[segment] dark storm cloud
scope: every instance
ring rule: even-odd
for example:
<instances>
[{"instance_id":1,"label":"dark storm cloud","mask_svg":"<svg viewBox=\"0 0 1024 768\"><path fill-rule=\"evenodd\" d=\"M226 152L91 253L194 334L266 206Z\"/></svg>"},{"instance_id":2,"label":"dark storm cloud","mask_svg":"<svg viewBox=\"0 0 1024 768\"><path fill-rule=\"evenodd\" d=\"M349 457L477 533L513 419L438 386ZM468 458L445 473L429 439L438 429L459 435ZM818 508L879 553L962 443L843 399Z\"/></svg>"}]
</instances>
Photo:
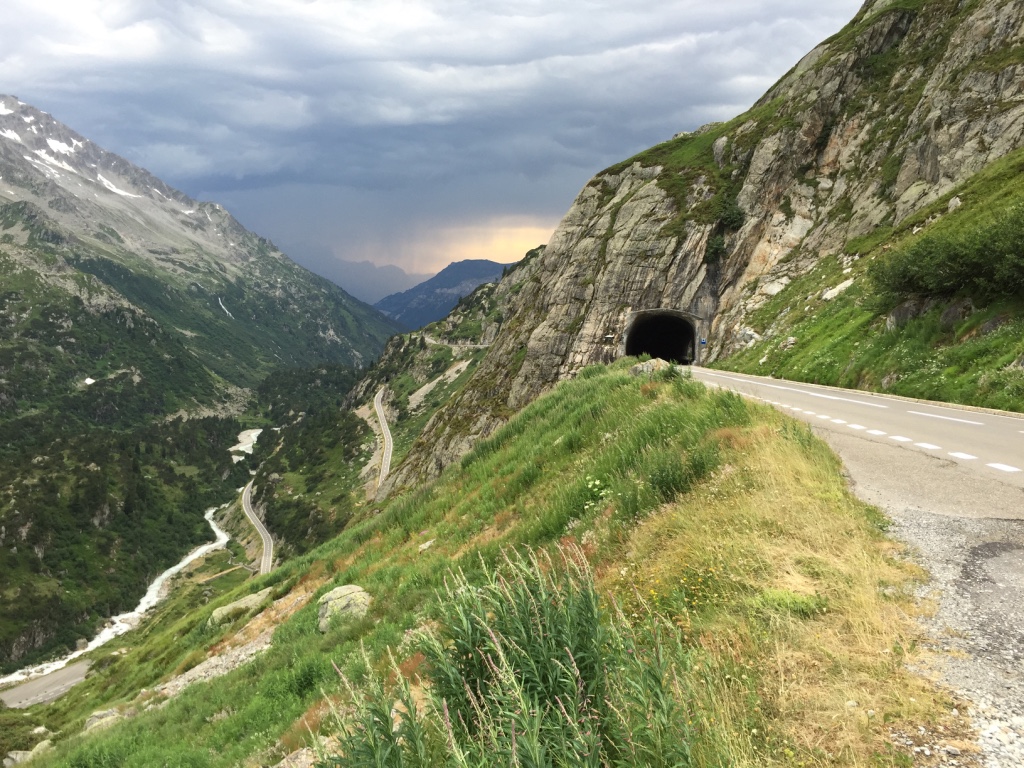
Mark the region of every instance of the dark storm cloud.
<instances>
[{"instance_id":1,"label":"dark storm cloud","mask_svg":"<svg viewBox=\"0 0 1024 768\"><path fill-rule=\"evenodd\" d=\"M477 0L263 1L87 0L64 4L9 0L0 40L7 89L190 193L221 200L248 224L323 272L332 256L398 263L420 270L441 265L447 253L490 247L480 233L490 223L528 238L553 226L582 184L597 170L678 132L743 111L806 52L853 16L860 0L762 2L675 0L522 0L513 4Z\"/></svg>"}]
</instances>

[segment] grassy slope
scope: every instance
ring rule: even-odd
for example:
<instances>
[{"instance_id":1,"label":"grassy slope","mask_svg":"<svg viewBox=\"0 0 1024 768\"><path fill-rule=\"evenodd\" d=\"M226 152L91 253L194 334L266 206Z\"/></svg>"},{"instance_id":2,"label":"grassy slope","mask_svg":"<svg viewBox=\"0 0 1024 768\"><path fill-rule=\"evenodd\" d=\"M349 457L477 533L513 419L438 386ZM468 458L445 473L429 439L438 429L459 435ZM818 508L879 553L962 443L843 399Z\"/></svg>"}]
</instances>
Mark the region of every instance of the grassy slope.
<instances>
[{"instance_id":1,"label":"grassy slope","mask_svg":"<svg viewBox=\"0 0 1024 768\"><path fill-rule=\"evenodd\" d=\"M1013 364L1024 356L1024 296L991 298L966 295L938 300L933 307L898 330L886 331L886 318L894 302L882 298L867 271L871 262L892 258L924 236L950 241L966 231L983 229L993 217L1024 204L1024 191L1018 181L1024 168L1024 150L1001 159L894 230L884 230L846 244L846 255L825 258L809 273L794 281L748 318L750 325L767 339L719 364L729 369L802 380L893 392L897 394L1024 411L1024 367ZM977 311L944 327L940 316L951 304L971 297ZM831 302L822 301L821 293L852 277L855 285ZM947 213L948 203L956 195L964 204L954 212ZM781 341L794 336L798 342L789 350L780 348Z\"/></svg>"},{"instance_id":2,"label":"grassy slope","mask_svg":"<svg viewBox=\"0 0 1024 768\"><path fill-rule=\"evenodd\" d=\"M331 660L356 682L392 648L405 660L404 633L433 615L435 595L449 567L461 567L473 583L481 578L481 563L494 563L503 547L549 548L570 539L584 548L601 585L632 616L653 607L671 621L681 645L672 657L683 687L700 699L686 702L697 765L833 764L904 765L886 746L890 728L934 721L946 705L903 670L904 655L914 644L906 616L915 570L897 560L878 513L849 496L834 456L801 425L725 393L709 393L690 380L632 379L621 366L592 369L535 402L435 483L389 501L380 513L241 591L274 584L278 594L306 585L362 584L375 598L368 618L318 634L315 604L303 608L277 628L273 649L259 661L84 741L73 736L89 712L132 698L129 693L222 642L221 632L204 629L211 609L229 596L186 612L177 597L155 622L123 639L129 651L54 706L31 714L63 734L57 753L40 765L210 765L271 764L309 737L299 717L324 731L322 696L338 693ZM421 554L418 545L434 539L433 546Z\"/></svg>"}]
</instances>

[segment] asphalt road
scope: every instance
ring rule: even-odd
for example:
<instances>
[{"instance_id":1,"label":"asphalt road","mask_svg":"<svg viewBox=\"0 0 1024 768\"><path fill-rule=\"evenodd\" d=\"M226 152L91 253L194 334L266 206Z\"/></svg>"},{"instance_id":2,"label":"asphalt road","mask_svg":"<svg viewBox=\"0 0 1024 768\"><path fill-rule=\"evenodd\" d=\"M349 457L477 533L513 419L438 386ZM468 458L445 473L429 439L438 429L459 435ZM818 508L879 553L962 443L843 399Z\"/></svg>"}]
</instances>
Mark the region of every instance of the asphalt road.
<instances>
[{"instance_id":1,"label":"asphalt road","mask_svg":"<svg viewBox=\"0 0 1024 768\"><path fill-rule=\"evenodd\" d=\"M382 402L386 389L382 387L375 396L374 401L374 407L382 431L383 441L383 448L378 481L378 487L384 482L390 471L390 467L392 458L393 444L392 436L386 420Z\"/></svg>"},{"instance_id":2,"label":"asphalt road","mask_svg":"<svg viewBox=\"0 0 1024 768\"><path fill-rule=\"evenodd\" d=\"M66 666L41 677L35 678L0 692L0 698L9 708L26 708L33 705L54 700L85 678L90 662L80 661Z\"/></svg>"},{"instance_id":3,"label":"asphalt road","mask_svg":"<svg viewBox=\"0 0 1024 768\"><path fill-rule=\"evenodd\" d=\"M995 485L1024 490L1024 419L1014 414L953 407L941 403L910 401L890 396L692 367L692 375L700 381L754 397L811 424L831 442L842 443L841 457L849 464L846 453L861 456L857 461L889 454L888 448L897 447L905 451L928 458L923 464L898 458L941 474L963 478L968 487L954 490L954 497L966 501L950 514L972 516L1021 517L1024 499L1019 490L1009 495L1013 506L1008 506L995 489ZM935 480L915 472L905 477L893 477L905 471L888 459L877 469L881 479L906 482L917 478L922 501L935 494ZM1000 497L996 508L985 502L988 496ZM949 508L948 497L941 506Z\"/></svg>"},{"instance_id":4,"label":"asphalt road","mask_svg":"<svg viewBox=\"0 0 1024 768\"><path fill-rule=\"evenodd\" d=\"M242 498L242 504L244 513L259 533L263 544L263 555L261 560L260 571L261 575L269 573L273 567L273 540L263 523L256 514L251 503L251 496L253 481L250 481L243 491Z\"/></svg>"},{"instance_id":5,"label":"asphalt road","mask_svg":"<svg viewBox=\"0 0 1024 768\"><path fill-rule=\"evenodd\" d=\"M858 497L884 510L892 521L891 535L909 545L909 554L932 575L917 593L936 608L920 619L926 634L921 643L933 653L920 657L920 671L930 678L936 678L969 702L967 713L977 734L978 764L997 766L1024 766L1024 578L1024 419L1016 415L919 402L857 391L836 389L693 367L692 376L710 385L725 387L762 400L807 423L841 458L851 486ZM923 730L907 743L936 745L942 738Z\"/></svg>"}]
</instances>

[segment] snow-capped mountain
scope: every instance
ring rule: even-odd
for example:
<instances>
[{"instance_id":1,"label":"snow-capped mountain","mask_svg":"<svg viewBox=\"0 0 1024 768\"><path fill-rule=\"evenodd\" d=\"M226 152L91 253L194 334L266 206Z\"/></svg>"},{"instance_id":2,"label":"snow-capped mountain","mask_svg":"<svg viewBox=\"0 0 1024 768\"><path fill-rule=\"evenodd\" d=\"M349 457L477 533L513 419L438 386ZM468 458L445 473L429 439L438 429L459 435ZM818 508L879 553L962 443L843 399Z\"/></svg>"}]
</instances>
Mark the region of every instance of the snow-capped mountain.
<instances>
[{"instance_id":1,"label":"snow-capped mountain","mask_svg":"<svg viewBox=\"0 0 1024 768\"><path fill-rule=\"evenodd\" d=\"M58 262L30 258L33 248L15 258L86 301L106 303L122 299L182 334L183 341L220 375L234 383L252 383L263 369L275 364L303 364L325 359L357 365L375 355L396 327L344 291L292 262L268 241L248 231L218 203L196 201L128 161L100 147L47 114L11 96L0 96L0 203L7 240L14 244L28 244L27 220L44 229ZM92 276L99 285L86 290L81 280L68 282L68 268Z\"/></svg>"}]
</instances>

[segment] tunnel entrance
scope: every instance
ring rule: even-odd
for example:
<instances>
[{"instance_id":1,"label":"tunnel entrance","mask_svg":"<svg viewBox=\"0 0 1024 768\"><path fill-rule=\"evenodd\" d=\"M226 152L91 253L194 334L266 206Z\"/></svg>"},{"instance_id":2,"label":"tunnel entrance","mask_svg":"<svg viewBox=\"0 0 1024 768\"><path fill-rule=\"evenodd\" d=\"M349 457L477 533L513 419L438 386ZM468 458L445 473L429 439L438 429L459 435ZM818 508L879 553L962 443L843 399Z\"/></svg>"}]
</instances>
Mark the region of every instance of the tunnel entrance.
<instances>
[{"instance_id":1,"label":"tunnel entrance","mask_svg":"<svg viewBox=\"0 0 1024 768\"><path fill-rule=\"evenodd\" d=\"M651 310L636 313L626 332L625 345L625 355L632 356L647 354L654 358L660 358L673 363L689 365L695 362L697 347L697 335L695 326L693 321L680 312L671 310Z\"/></svg>"}]
</instances>

